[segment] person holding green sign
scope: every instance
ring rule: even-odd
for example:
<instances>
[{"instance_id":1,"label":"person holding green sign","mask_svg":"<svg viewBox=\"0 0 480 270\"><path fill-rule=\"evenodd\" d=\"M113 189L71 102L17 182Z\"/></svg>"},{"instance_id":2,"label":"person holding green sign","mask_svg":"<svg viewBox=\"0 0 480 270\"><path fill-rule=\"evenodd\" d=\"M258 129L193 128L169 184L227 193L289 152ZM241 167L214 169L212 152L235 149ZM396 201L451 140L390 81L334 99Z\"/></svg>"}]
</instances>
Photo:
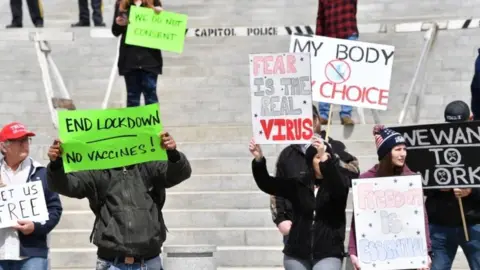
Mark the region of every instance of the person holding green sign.
<instances>
[{"instance_id":1,"label":"person holding green sign","mask_svg":"<svg viewBox=\"0 0 480 270\"><path fill-rule=\"evenodd\" d=\"M91 208L96 217L93 230L90 239L97 247L97 257L96 270L136 270L145 269L162 270L160 254L162 245L166 238L166 228L161 210L165 202L165 189L172 187L189 178L191 174L191 167L185 155L177 150L175 141L167 132L162 132L159 136L159 142L161 147L167 150L168 161L158 161L148 162L112 169L83 171L66 174L63 166L61 141L57 139L50 148L48 154L50 161L47 168L47 179L49 188L65 196L79 199L88 198Z\"/></svg>"},{"instance_id":2,"label":"person holding green sign","mask_svg":"<svg viewBox=\"0 0 480 270\"><path fill-rule=\"evenodd\" d=\"M145 105L158 103L157 88L157 83L158 75L162 74L163 64L162 52L160 50L125 44L127 30L129 21L128 16L130 8L133 5L152 8L157 13L162 11L160 0L117 0L115 7L114 17L112 27L112 34L117 37L121 36L121 43L119 49L118 68L120 76L124 76L127 93L127 107L140 106L140 99L143 92Z\"/></svg>"}]
</instances>

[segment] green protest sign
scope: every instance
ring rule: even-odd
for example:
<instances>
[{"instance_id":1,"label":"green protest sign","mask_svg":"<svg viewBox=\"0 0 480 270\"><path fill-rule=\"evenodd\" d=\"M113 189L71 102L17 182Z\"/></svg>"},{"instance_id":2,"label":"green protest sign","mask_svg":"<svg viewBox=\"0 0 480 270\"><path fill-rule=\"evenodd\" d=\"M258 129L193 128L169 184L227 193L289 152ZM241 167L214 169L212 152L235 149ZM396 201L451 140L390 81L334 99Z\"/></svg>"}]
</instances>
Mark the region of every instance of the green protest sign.
<instances>
[{"instance_id":1,"label":"green protest sign","mask_svg":"<svg viewBox=\"0 0 480 270\"><path fill-rule=\"evenodd\" d=\"M62 143L63 152L62 156L65 172L88 170L106 169L159 160L167 160L166 151L160 147L159 133L163 131L158 104L151 105L119 109L95 110L78 110L72 111L66 110L58 112L59 136Z\"/></svg>"},{"instance_id":2,"label":"green protest sign","mask_svg":"<svg viewBox=\"0 0 480 270\"><path fill-rule=\"evenodd\" d=\"M179 53L183 52L187 23L187 15L164 11L156 14L152 8L131 6L130 10L125 43L131 45L163 50Z\"/></svg>"}]
</instances>

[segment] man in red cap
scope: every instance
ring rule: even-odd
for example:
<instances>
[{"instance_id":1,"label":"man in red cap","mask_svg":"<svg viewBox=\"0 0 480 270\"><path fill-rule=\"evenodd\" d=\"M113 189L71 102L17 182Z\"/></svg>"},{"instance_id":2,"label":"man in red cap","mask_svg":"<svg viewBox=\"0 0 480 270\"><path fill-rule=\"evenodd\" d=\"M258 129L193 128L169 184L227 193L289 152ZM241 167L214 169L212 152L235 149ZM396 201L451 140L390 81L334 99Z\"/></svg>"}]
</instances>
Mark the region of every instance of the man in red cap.
<instances>
[{"instance_id":1,"label":"man in red cap","mask_svg":"<svg viewBox=\"0 0 480 270\"><path fill-rule=\"evenodd\" d=\"M47 236L52 229L56 226L60 219L62 212L62 207L58 194L50 191L47 187L46 167L33 160L29 155L29 149L31 138L36 134L26 129L22 123L14 122L4 126L0 132L0 149L3 157L0 161L0 186L4 187L24 184L33 181L42 181L43 190L49 216L49 220L43 223L34 222L27 220L18 220L16 226L0 229L0 269L29 269L48 270L48 255Z\"/></svg>"}]
</instances>

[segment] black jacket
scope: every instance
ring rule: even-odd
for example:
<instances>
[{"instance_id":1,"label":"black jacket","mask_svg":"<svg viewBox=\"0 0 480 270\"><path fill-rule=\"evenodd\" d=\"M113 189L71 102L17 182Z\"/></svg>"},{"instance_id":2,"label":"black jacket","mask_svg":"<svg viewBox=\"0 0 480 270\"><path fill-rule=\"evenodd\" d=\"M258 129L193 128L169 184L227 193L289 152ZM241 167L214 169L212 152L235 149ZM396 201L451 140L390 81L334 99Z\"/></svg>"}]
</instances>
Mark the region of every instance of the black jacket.
<instances>
[{"instance_id":1,"label":"black jacket","mask_svg":"<svg viewBox=\"0 0 480 270\"><path fill-rule=\"evenodd\" d=\"M116 17L120 15L119 6L120 1L116 1L114 16L112 26L112 34L117 37L121 35L121 42L119 50L118 66L119 74L124 75L130 71L139 69L148 71L157 74L162 74L163 64L162 52L159 50L125 44L126 33L128 25L126 26L120 26L115 22ZM161 6L160 0L154 0L154 6ZM127 15L130 13L127 10Z\"/></svg>"},{"instance_id":2,"label":"black jacket","mask_svg":"<svg viewBox=\"0 0 480 270\"><path fill-rule=\"evenodd\" d=\"M423 191L427 198L425 204L428 216L429 223L449 227L459 227L463 226L458 200L455 196L452 190L446 192L438 190L431 190L427 189ZM468 225L480 224L480 188L472 188L472 192L469 196L462 198L462 203L466 221Z\"/></svg>"},{"instance_id":3,"label":"black jacket","mask_svg":"<svg viewBox=\"0 0 480 270\"><path fill-rule=\"evenodd\" d=\"M278 158L276 165L276 177L297 178L301 178L307 171L307 166L305 162L305 155L302 149L303 145L291 145L283 149ZM357 158L346 152L346 147L342 142L329 138L328 142L333 149L333 151L338 158L342 173L346 176L349 182L349 186L351 186L351 179L358 178L360 172ZM280 196L271 196L270 201L270 208L272 216L272 219L276 225L286 220L293 220L293 211L291 203L286 199ZM325 138L326 134L323 130L321 133L322 138Z\"/></svg>"},{"instance_id":4,"label":"black jacket","mask_svg":"<svg viewBox=\"0 0 480 270\"><path fill-rule=\"evenodd\" d=\"M166 238L165 226L161 217L161 209L165 200L165 188L170 188L189 178L191 174L190 164L184 155L176 150L167 151L168 161L148 162L125 167L106 170L99 170L83 171L65 174L61 158L48 164L47 175L48 185L51 190L68 197L81 199L88 198L92 210L96 216L95 228L93 234L93 242L98 248L97 255L102 259L112 260L116 257L129 256L146 259L154 257L160 254L162 245ZM159 200L153 200L156 195Z\"/></svg>"},{"instance_id":5,"label":"black jacket","mask_svg":"<svg viewBox=\"0 0 480 270\"><path fill-rule=\"evenodd\" d=\"M313 181L310 172L300 179L277 177L271 177L267 171L265 158L258 162L254 159L252 163L252 170L254 178L259 188L266 193L287 198L292 204L294 216L290 233L283 252L287 255L296 258L308 260L319 260L329 257L343 258L344 254L344 244L346 220L345 212L349 188L347 177L341 172L339 159L334 156L326 161L320 163L323 179L315 199Z\"/></svg>"}]
</instances>

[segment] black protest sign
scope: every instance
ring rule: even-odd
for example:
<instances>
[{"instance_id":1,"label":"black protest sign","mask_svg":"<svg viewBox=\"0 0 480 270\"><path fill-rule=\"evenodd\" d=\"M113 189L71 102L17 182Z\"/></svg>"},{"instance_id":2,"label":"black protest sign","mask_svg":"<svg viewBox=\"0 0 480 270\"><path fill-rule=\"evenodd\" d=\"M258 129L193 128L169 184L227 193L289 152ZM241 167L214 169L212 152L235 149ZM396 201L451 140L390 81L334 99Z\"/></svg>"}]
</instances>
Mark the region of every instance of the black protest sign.
<instances>
[{"instance_id":1,"label":"black protest sign","mask_svg":"<svg viewBox=\"0 0 480 270\"><path fill-rule=\"evenodd\" d=\"M406 161L408 166L412 171L420 173L423 177L423 185L425 189L446 188L457 188L480 187L480 122L463 122L459 123L450 123L397 127L391 128L401 134L406 138L408 152Z\"/></svg>"}]
</instances>

